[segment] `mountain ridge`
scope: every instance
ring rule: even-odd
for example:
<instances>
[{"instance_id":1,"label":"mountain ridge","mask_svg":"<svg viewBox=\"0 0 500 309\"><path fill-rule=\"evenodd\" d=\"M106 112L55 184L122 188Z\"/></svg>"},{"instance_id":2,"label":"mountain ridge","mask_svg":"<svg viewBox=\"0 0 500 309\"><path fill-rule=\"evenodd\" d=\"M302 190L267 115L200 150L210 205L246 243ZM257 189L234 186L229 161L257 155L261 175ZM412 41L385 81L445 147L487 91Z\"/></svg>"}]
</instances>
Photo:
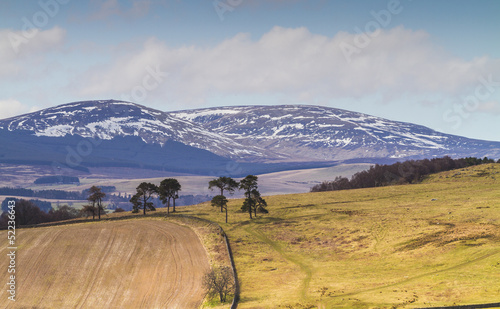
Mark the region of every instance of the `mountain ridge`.
<instances>
[{"instance_id":1,"label":"mountain ridge","mask_svg":"<svg viewBox=\"0 0 500 309\"><path fill-rule=\"evenodd\" d=\"M194 147L206 150L225 157L232 157L259 156L257 149L245 147L222 135L207 131L198 125L182 119L173 117L167 113L135 103L112 100L101 100L97 101L86 101L67 103L35 112L5 119L0 121L0 129L33 131L36 136L57 137L63 137L67 135L72 135L109 140L116 136L140 136L146 143L163 145L168 139Z\"/></svg>"},{"instance_id":2,"label":"mountain ridge","mask_svg":"<svg viewBox=\"0 0 500 309\"><path fill-rule=\"evenodd\" d=\"M239 106L219 107L171 112L176 116L198 123L215 132L228 134L240 143L252 145L258 144L269 150L279 151L273 148L288 147L287 154L291 153L296 157L301 156L308 160L320 156L325 160L343 160L374 157L385 158L420 158L439 155L466 156L483 154L498 156L500 143L479 140L441 133L421 125L389 120L383 118L346 110L312 105L281 105L277 106ZM257 113L259 109L265 110L265 113ZM291 118L284 122L283 118Z\"/></svg>"},{"instance_id":3,"label":"mountain ridge","mask_svg":"<svg viewBox=\"0 0 500 309\"><path fill-rule=\"evenodd\" d=\"M0 129L4 143L12 143L36 154L36 144L44 138L45 143L55 143L53 148L47 149L47 157L61 150L61 140L65 139L75 147L85 139L107 141L98 146L115 150L104 149L94 150L93 156L99 155L96 159L107 164L133 164L141 166L154 162L149 168L165 167L172 168L172 164L165 164L173 154L166 146L181 149L185 158L190 151L198 153L190 159L199 161L209 157L208 162L216 162L219 171L226 165L260 164L258 170L265 170L265 164L273 164L274 168L283 170L280 164L297 167L304 166L332 164L343 162L388 162L400 160L428 158L447 155L454 157L476 156L500 158L500 142L482 141L438 132L424 126L390 120L348 110L312 105L246 105L205 108L165 112L130 102L111 100L98 100L67 103L31 113L0 120ZM193 164L179 156L175 156L176 166ZM5 151L0 154L0 162L14 158ZM129 157L120 157L115 151L129 151ZM13 137L15 133L22 137L23 143ZM119 143L130 144L128 148L120 147ZM22 157L29 161L30 155L23 153ZM204 164L195 161L197 167ZM197 152L196 148L207 152ZM91 164L90 159L85 164Z\"/></svg>"}]
</instances>

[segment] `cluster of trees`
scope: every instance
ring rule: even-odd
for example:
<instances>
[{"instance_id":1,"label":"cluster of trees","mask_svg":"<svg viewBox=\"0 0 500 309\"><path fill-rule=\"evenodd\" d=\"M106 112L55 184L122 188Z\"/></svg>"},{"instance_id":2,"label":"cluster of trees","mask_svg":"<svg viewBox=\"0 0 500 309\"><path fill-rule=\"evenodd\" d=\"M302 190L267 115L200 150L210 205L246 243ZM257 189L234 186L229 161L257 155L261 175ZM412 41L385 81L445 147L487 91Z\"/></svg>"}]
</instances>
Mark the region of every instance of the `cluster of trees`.
<instances>
[{"instance_id":1,"label":"cluster of trees","mask_svg":"<svg viewBox=\"0 0 500 309\"><path fill-rule=\"evenodd\" d=\"M239 182L229 177L221 177L209 181L209 189L217 189L220 193L212 198L211 202L212 206L217 207L222 212L226 211L226 224L228 221L228 211L227 207L228 201L224 193L228 192L232 195L236 189L245 190L245 200L241 209L248 212L252 220L252 212L256 217L258 212L263 213L267 213L267 204L259 192L257 183L258 177L253 175L249 175ZM130 198L133 208L133 213L137 213L142 209L144 216L148 210L155 211L154 201L157 196L162 204L167 207L167 215L170 214L170 205L172 201L172 212L176 212L176 201L179 197L179 191L181 191L181 185L176 178L166 178L158 186L152 183L144 182L139 185L136 189L137 193Z\"/></svg>"},{"instance_id":2,"label":"cluster of trees","mask_svg":"<svg viewBox=\"0 0 500 309\"><path fill-rule=\"evenodd\" d=\"M175 212L175 200L179 198L178 192L181 191L181 186L177 179L172 178L168 178L161 181L158 187L155 184L144 182L139 185L136 189L137 193L131 197L130 201L133 205L133 213L137 213L142 208L144 216L147 210L154 211L156 210L154 206L153 199L156 195L160 198L161 202L167 206L167 214L171 213L170 212L170 202L173 201L173 207L172 212Z\"/></svg>"},{"instance_id":3,"label":"cluster of trees","mask_svg":"<svg viewBox=\"0 0 500 309\"><path fill-rule=\"evenodd\" d=\"M47 213L51 210L53 209L52 206L51 202L48 202L36 199L31 199L28 201L35 205L41 210ZM9 197L4 200L1 205L1 209L3 212L7 212L9 210L8 205L9 201L19 201L19 199L11 197Z\"/></svg>"},{"instance_id":4,"label":"cluster of trees","mask_svg":"<svg viewBox=\"0 0 500 309\"><path fill-rule=\"evenodd\" d=\"M105 208L103 203L107 197L106 191L114 191L114 187L106 187L92 186L90 189L82 191L81 196L79 192L68 192L57 190L51 190L35 191L27 189L2 188L10 194L23 193L32 195L42 192L63 192L71 194L78 194L80 199L84 193L86 198L90 204L84 206L80 211L68 206L62 206L55 210L52 207L50 202L37 201L44 204L41 207L37 206L35 201L19 200L18 207L16 207L16 217L21 225L34 224L70 219L83 216L88 216L92 215L92 220L101 219L101 214L105 213ZM267 203L258 190L258 177L253 175L249 175L239 182L229 177L220 177L209 182L209 189L218 189L220 194L212 198L211 204L217 207L222 212L226 211L226 224L228 221L228 211L227 207L228 201L224 195L226 191L233 195L235 190L244 190L245 199L241 208L241 210L249 213L250 219L257 216L257 212L264 213L268 213L267 208ZM132 204L132 209L133 213L137 213L142 209L144 216L148 210L150 211L156 211L154 201L157 197L167 208L167 214L170 214L170 204L172 203L172 212L176 211L176 200L179 199L179 191L181 191L181 185L176 178L166 178L158 186L154 184L146 182L141 183L136 189L137 193L128 199ZM1 207L6 206L11 198L5 200ZM6 213L5 211L0 220L4 220Z\"/></svg>"},{"instance_id":5,"label":"cluster of trees","mask_svg":"<svg viewBox=\"0 0 500 309\"><path fill-rule=\"evenodd\" d=\"M229 177L221 177L209 181L209 189L213 189L217 188L220 193L212 198L211 205L217 207L222 212L226 211L226 224L228 220L227 205L228 201L224 193L228 192L232 195L236 189L241 189L245 190L245 200L242 207L242 211L248 211L251 219L253 213L255 217L258 212L265 213L269 212L266 209L267 205L266 201L262 198L257 185L258 176L249 175L239 182ZM147 211L155 211L154 201L157 196L162 204L167 207L167 215L170 214L170 205L172 201L172 212L176 212L176 201L179 197L179 192L182 186L177 179L171 178L166 178L158 186L152 183L144 182L139 185L136 189L137 193L131 197L130 201L133 206L133 213L137 213L142 209L144 216Z\"/></svg>"},{"instance_id":6,"label":"cluster of trees","mask_svg":"<svg viewBox=\"0 0 500 309\"><path fill-rule=\"evenodd\" d=\"M236 189L245 190L245 199L241 208L242 211L248 211L251 220L253 211L255 217L257 216L257 212L268 213L266 208L267 204L258 190L258 177L254 175L248 175L238 183L230 177L220 177L209 182L209 189L219 188L220 194L214 197L211 202L212 206L220 208L221 213L225 210L226 214L226 223L228 222L227 205L228 201L224 194L224 190L232 194Z\"/></svg>"},{"instance_id":7,"label":"cluster of trees","mask_svg":"<svg viewBox=\"0 0 500 309\"><path fill-rule=\"evenodd\" d=\"M80 211L68 206L62 206L55 210L51 208L48 212L43 211L31 201L20 199L13 199L16 201L15 206L15 218L16 226L37 224L72 219L82 216ZM0 218L0 227L6 228L9 220L7 212L3 212Z\"/></svg>"},{"instance_id":8,"label":"cluster of trees","mask_svg":"<svg viewBox=\"0 0 500 309\"><path fill-rule=\"evenodd\" d=\"M2 187L0 190L0 195L10 195L28 197L34 197L50 199L59 199L78 200L85 199L81 192L75 191L51 190L38 190L40 191L30 189L18 188Z\"/></svg>"},{"instance_id":9,"label":"cluster of trees","mask_svg":"<svg viewBox=\"0 0 500 309\"><path fill-rule=\"evenodd\" d=\"M458 159L453 159L448 156L441 158L418 160L411 160L403 162L398 162L391 165L379 165L371 166L369 170L359 172L353 175L350 180L344 177L336 177L334 181L326 181L311 188L311 192L330 191L384 186L396 184L408 184L420 182L426 176L434 173L486 163L494 163L495 161L486 157L482 159L478 158L470 157Z\"/></svg>"}]
</instances>

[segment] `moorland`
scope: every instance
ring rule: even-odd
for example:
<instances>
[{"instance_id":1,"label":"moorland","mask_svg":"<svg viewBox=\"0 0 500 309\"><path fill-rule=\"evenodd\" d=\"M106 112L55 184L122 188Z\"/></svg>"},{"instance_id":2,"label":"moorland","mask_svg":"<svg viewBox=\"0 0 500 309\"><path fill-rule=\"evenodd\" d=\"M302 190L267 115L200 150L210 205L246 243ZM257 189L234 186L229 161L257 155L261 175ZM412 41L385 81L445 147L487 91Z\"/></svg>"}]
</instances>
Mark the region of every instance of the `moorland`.
<instances>
[{"instance_id":1,"label":"moorland","mask_svg":"<svg viewBox=\"0 0 500 309\"><path fill-rule=\"evenodd\" d=\"M240 308L410 308L488 303L500 300L500 246L500 192L498 188L500 164L485 164L429 175L420 183L338 191L266 196L269 214L260 214L252 220L241 209L243 199L228 199L229 222L225 223L225 215L208 203L177 208L177 213L166 218L163 208L149 213L145 217L158 217L167 223L175 224L182 214L210 220L219 224L230 240L241 289ZM70 234L77 226L94 226L100 230L112 229L114 216L128 216L127 222L145 218L140 214L120 213L106 215L101 222L90 222L68 225L21 230L26 236L31 231L62 235ZM38 280L47 282L51 290L61 290L69 283L62 277L52 277L41 274ZM39 242L36 247L48 257L49 248L71 246L65 236L59 236L44 249L44 244ZM112 254L119 247L89 242L87 250L108 251ZM84 296L93 287L104 284L91 275L88 284L81 288ZM62 267L69 261L65 255L52 255L53 262ZM227 308L229 304L220 305L213 301L205 300L203 308ZM215 246L207 245L207 238L201 238L209 256L213 256ZM30 244L19 244L20 257ZM74 265L64 271L71 273ZM48 263L43 259L38 259L38 263ZM139 272L133 267L129 272ZM201 268L197 275L203 276ZM153 244L156 249L162 244Z\"/></svg>"}]
</instances>

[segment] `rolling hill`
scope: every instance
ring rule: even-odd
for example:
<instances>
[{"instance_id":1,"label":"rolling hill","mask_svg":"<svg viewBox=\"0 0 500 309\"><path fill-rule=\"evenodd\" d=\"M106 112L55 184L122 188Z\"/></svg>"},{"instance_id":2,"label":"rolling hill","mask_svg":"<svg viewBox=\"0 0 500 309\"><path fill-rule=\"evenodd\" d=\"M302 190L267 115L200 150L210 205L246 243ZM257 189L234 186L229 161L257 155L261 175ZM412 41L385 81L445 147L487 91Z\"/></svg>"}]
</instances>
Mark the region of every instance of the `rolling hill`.
<instances>
[{"instance_id":1,"label":"rolling hill","mask_svg":"<svg viewBox=\"0 0 500 309\"><path fill-rule=\"evenodd\" d=\"M182 213L209 219L222 225L231 241L241 287L241 299L239 308L414 308L491 303L500 301L499 259L500 255L500 196L498 192L500 164L490 164L435 174L420 184L329 192L270 196L266 197L269 213L250 221L247 214L240 211L242 200L229 200L229 224L224 224L224 215L216 211L208 204L182 208Z\"/></svg>"},{"instance_id":2,"label":"rolling hill","mask_svg":"<svg viewBox=\"0 0 500 309\"><path fill-rule=\"evenodd\" d=\"M490 303L500 300L500 278L498 274L500 251L500 196L497 190L500 164L486 164L432 175L419 184L315 193L266 196L269 213L250 220L247 213L241 213L242 199L231 199L229 203L229 223L224 223L225 216L208 204L178 208L178 215L189 215L211 220L220 224L230 239L241 288L240 308L413 308ZM160 287L166 286L184 293L185 289L174 289L172 285L197 284L192 269L200 265L185 256L204 256L186 251L199 249L198 245L193 245L187 233L177 240L177 234L187 232L179 226L172 227L168 222L146 219L136 214L138 220L114 221L19 230L19 265L23 265L22 281L19 291L29 291L31 297L23 297L24 306L52 306L77 304L104 306L126 300L136 306L178 301L196 298L177 293L170 299ZM139 291L144 297L132 296L125 291L137 292L135 282L159 280L159 285L148 285ZM183 272L189 270L191 275L160 275L159 269L167 270L173 268ZM91 297L95 289L112 292L113 297ZM159 247L176 256L171 259L157 252ZM179 266L179 261L193 263L190 267ZM153 216L162 216L165 210L159 209ZM83 280L85 288L72 284ZM128 255L134 262L119 258ZM153 275L138 275L153 270ZM8 261L4 258L0 267L4 267ZM187 289L198 296L196 289ZM181 217L166 219L176 221ZM125 288L117 282L125 282Z\"/></svg>"}]
</instances>

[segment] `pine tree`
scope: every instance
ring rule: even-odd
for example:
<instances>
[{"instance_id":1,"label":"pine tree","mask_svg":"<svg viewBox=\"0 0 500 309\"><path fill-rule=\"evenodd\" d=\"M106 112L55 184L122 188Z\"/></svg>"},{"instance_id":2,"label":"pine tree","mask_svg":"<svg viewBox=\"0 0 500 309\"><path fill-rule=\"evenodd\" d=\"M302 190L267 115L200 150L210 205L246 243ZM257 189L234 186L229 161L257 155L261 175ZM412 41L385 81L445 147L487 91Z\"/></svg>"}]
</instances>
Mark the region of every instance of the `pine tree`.
<instances>
[{"instance_id":1,"label":"pine tree","mask_svg":"<svg viewBox=\"0 0 500 309\"><path fill-rule=\"evenodd\" d=\"M158 188L155 184L143 182L136 188L137 192L130 200L133 205L133 212L137 213L142 207L143 211L143 214L146 215L146 208L152 211L156 210L152 202L150 201L153 197L158 192Z\"/></svg>"},{"instance_id":2,"label":"pine tree","mask_svg":"<svg viewBox=\"0 0 500 309\"><path fill-rule=\"evenodd\" d=\"M181 185L178 181L177 179L172 178L168 178L163 180L158 188L158 192L160 199L162 203L167 205L167 214L171 213L170 212L170 201L172 198L173 202L173 212L175 212L175 200L179 197L178 193L181 189Z\"/></svg>"},{"instance_id":3,"label":"pine tree","mask_svg":"<svg viewBox=\"0 0 500 309\"><path fill-rule=\"evenodd\" d=\"M220 191L220 195L224 197L224 191L228 191L232 195L236 188L237 189L239 184L235 180L230 177L227 177L223 176L225 177L220 177L216 179L209 181L209 185L208 188L212 190L217 187ZM223 208L221 206L220 211L223 212Z\"/></svg>"}]
</instances>

